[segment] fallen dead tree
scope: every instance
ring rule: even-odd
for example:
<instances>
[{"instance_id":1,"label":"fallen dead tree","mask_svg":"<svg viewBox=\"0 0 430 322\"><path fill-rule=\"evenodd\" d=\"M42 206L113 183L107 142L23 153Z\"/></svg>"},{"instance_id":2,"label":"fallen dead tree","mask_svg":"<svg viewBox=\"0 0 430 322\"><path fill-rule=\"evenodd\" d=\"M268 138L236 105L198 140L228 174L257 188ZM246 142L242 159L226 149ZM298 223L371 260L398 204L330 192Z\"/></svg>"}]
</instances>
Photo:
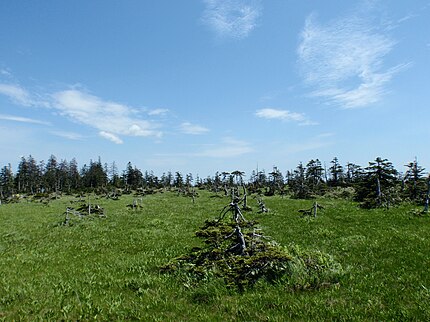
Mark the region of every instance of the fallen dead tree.
<instances>
[{"instance_id":1,"label":"fallen dead tree","mask_svg":"<svg viewBox=\"0 0 430 322\"><path fill-rule=\"evenodd\" d=\"M65 217L63 223L62 221L62 225L69 226L72 218L72 217L76 217L80 219L93 215L97 215L97 217L102 218L106 218L106 216L104 208L103 208L98 205L83 204L78 208L76 209L72 207L67 207L65 212L63 214Z\"/></svg>"},{"instance_id":2,"label":"fallen dead tree","mask_svg":"<svg viewBox=\"0 0 430 322\"><path fill-rule=\"evenodd\" d=\"M260 209L259 212L260 213L265 213L269 212L269 210L266 206L262 198L260 197L262 196L257 196L256 199Z\"/></svg>"},{"instance_id":3,"label":"fallen dead tree","mask_svg":"<svg viewBox=\"0 0 430 322\"><path fill-rule=\"evenodd\" d=\"M321 210L325 208L319 204L315 201L312 207L308 209L301 209L297 211L302 214L302 217L306 217L307 216L316 218L318 213L318 210L321 209Z\"/></svg>"},{"instance_id":4,"label":"fallen dead tree","mask_svg":"<svg viewBox=\"0 0 430 322\"><path fill-rule=\"evenodd\" d=\"M126 207L132 209L133 211L144 208L143 207L143 199L142 197L140 198L135 198L132 203L127 205Z\"/></svg>"}]
</instances>

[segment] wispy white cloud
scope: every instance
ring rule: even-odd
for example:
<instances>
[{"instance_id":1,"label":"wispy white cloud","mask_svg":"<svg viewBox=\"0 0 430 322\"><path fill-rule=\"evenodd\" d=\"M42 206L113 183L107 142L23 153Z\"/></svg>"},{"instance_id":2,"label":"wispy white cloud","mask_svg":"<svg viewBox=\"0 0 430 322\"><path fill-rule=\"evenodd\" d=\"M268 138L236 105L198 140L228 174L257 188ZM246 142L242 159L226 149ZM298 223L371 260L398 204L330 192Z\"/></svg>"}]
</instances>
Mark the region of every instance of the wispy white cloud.
<instances>
[{"instance_id":1,"label":"wispy white cloud","mask_svg":"<svg viewBox=\"0 0 430 322\"><path fill-rule=\"evenodd\" d=\"M0 69L0 75L6 76L9 77L13 75L6 69Z\"/></svg>"},{"instance_id":2,"label":"wispy white cloud","mask_svg":"<svg viewBox=\"0 0 430 322\"><path fill-rule=\"evenodd\" d=\"M51 125L51 123L44 121L24 117L9 115L0 114L0 120L12 121L17 122L27 123L45 125Z\"/></svg>"},{"instance_id":3,"label":"wispy white cloud","mask_svg":"<svg viewBox=\"0 0 430 322\"><path fill-rule=\"evenodd\" d=\"M120 136L136 136L147 137L151 136L161 138L162 132L158 130L159 126L153 122L143 119L139 114L138 110L126 105L116 102L108 101L79 89L75 88L56 92L52 94L44 93L32 93L17 84L0 83L0 95L4 95L16 104L21 106L46 108L67 117L74 122L86 125L98 130L100 136L113 142L119 144L123 142ZM49 123L28 118L6 115L1 115L1 119L5 120L48 125ZM147 113L151 115L161 115L167 112L167 109L155 109ZM76 136L70 135L61 135L75 140Z\"/></svg>"},{"instance_id":4,"label":"wispy white cloud","mask_svg":"<svg viewBox=\"0 0 430 322\"><path fill-rule=\"evenodd\" d=\"M53 100L52 107L58 110L63 115L68 117L76 122L90 126L98 130L101 136L116 143L123 143L119 137L120 135L131 136L139 136L146 137L151 136L160 137L162 133L156 130L157 126L146 120L138 118L136 111L131 107L118 103L104 100L96 96L74 89L54 93L52 96Z\"/></svg>"},{"instance_id":5,"label":"wispy white cloud","mask_svg":"<svg viewBox=\"0 0 430 322\"><path fill-rule=\"evenodd\" d=\"M51 131L50 133L53 135L65 138L71 140L82 140L85 138L80 134L72 132L60 131Z\"/></svg>"},{"instance_id":6,"label":"wispy white cloud","mask_svg":"<svg viewBox=\"0 0 430 322\"><path fill-rule=\"evenodd\" d=\"M167 114L169 111L169 109L163 108L156 108L158 109L149 110L147 114L151 116L161 116Z\"/></svg>"},{"instance_id":7,"label":"wispy white cloud","mask_svg":"<svg viewBox=\"0 0 430 322\"><path fill-rule=\"evenodd\" d=\"M33 105L33 102L31 98L30 99L30 94L23 88L19 85L14 84L10 84L0 83L0 94L7 96L7 97L15 103L21 105L25 106L29 106Z\"/></svg>"},{"instance_id":8,"label":"wispy white cloud","mask_svg":"<svg viewBox=\"0 0 430 322\"><path fill-rule=\"evenodd\" d=\"M103 131L100 131L99 134L102 137L115 143L116 144L123 144L123 141L117 136L115 134Z\"/></svg>"},{"instance_id":9,"label":"wispy white cloud","mask_svg":"<svg viewBox=\"0 0 430 322\"><path fill-rule=\"evenodd\" d=\"M352 108L365 106L379 101L387 91L387 85L396 73L408 66L408 64L400 65L390 68L384 68L385 58L395 47L396 41L391 38L382 30L382 26L375 25L370 20L357 16L349 16L341 18L324 25L317 23L314 15L310 15L307 19L301 35L301 42L297 51L304 79L308 84L314 88L312 95L321 97L344 108Z\"/></svg>"},{"instance_id":10,"label":"wispy white cloud","mask_svg":"<svg viewBox=\"0 0 430 322\"><path fill-rule=\"evenodd\" d=\"M210 130L206 128L205 127L187 122L185 122L180 125L180 129L182 133L194 135L198 135L206 133Z\"/></svg>"},{"instance_id":11,"label":"wispy white cloud","mask_svg":"<svg viewBox=\"0 0 430 322\"><path fill-rule=\"evenodd\" d=\"M418 16L418 14L414 13L410 13L406 15L397 20L397 23L402 23Z\"/></svg>"},{"instance_id":12,"label":"wispy white cloud","mask_svg":"<svg viewBox=\"0 0 430 322\"><path fill-rule=\"evenodd\" d=\"M231 138L224 138L222 144L218 144L206 146L203 150L194 154L196 156L202 157L219 158L229 158L241 156L250 153L254 151L250 143L244 141L238 140Z\"/></svg>"},{"instance_id":13,"label":"wispy white cloud","mask_svg":"<svg viewBox=\"0 0 430 322\"><path fill-rule=\"evenodd\" d=\"M260 109L256 111L255 115L260 118L269 119L274 119L286 121L291 121L298 122L300 126L301 125L315 125L318 123L310 121L303 113L292 112L287 110L268 108L263 108L265 109Z\"/></svg>"},{"instance_id":14,"label":"wispy white cloud","mask_svg":"<svg viewBox=\"0 0 430 322\"><path fill-rule=\"evenodd\" d=\"M220 38L234 38L241 39L247 37L250 33L257 25L257 21L261 13L261 8L260 1L254 0L204 0L206 7L201 20L212 29Z\"/></svg>"},{"instance_id":15,"label":"wispy white cloud","mask_svg":"<svg viewBox=\"0 0 430 322\"><path fill-rule=\"evenodd\" d=\"M283 120L298 121L302 121L305 119L304 114L301 113L291 112L287 110L282 110L270 108L265 108L263 109L257 110L255 114L258 117L268 119L278 119Z\"/></svg>"}]
</instances>

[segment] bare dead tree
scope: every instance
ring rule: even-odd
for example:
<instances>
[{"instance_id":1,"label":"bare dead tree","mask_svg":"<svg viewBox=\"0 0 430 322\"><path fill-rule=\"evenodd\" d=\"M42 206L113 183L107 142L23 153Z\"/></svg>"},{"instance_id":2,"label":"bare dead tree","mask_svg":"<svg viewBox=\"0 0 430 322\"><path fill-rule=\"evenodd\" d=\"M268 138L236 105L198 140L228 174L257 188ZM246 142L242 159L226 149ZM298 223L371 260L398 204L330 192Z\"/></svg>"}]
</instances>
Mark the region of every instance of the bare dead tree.
<instances>
[{"instance_id":1,"label":"bare dead tree","mask_svg":"<svg viewBox=\"0 0 430 322\"><path fill-rule=\"evenodd\" d=\"M231 203L224 207L221 213L219 220L222 220L228 212L232 212L232 218L238 225L241 221L243 222L247 222L247 221L244 217L239 206L240 201L242 200L236 197L235 198Z\"/></svg>"},{"instance_id":2,"label":"bare dead tree","mask_svg":"<svg viewBox=\"0 0 430 322\"><path fill-rule=\"evenodd\" d=\"M246 245L245 238L243 234L239 225L236 225L236 226L233 232L225 237L225 239L232 238L230 237L235 236L236 238L237 244L233 245L229 250L229 251L239 253L237 254L243 255L246 250Z\"/></svg>"},{"instance_id":3,"label":"bare dead tree","mask_svg":"<svg viewBox=\"0 0 430 322\"><path fill-rule=\"evenodd\" d=\"M267 213L269 211L264 202L260 196L258 196L256 197L260 210L259 212L262 213Z\"/></svg>"},{"instance_id":4,"label":"bare dead tree","mask_svg":"<svg viewBox=\"0 0 430 322\"><path fill-rule=\"evenodd\" d=\"M192 190L192 194L191 194L193 205L195 202L196 192L194 188Z\"/></svg>"},{"instance_id":5,"label":"bare dead tree","mask_svg":"<svg viewBox=\"0 0 430 322\"><path fill-rule=\"evenodd\" d=\"M315 201L310 209L302 209L297 211L303 214L301 215L304 216L312 216L315 218L317 217L318 209L324 209L324 207L319 204Z\"/></svg>"},{"instance_id":6,"label":"bare dead tree","mask_svg":"<svg viewBox=\"0 0 430 322\"><path fill-rule=\"evenodd\" d=\"M128 205L127 206L127 207L132 209L133 210L139 209L143 208L143 198L141 197L139 198L134 198L132 203Z\"/></svg>"}]
</instances>

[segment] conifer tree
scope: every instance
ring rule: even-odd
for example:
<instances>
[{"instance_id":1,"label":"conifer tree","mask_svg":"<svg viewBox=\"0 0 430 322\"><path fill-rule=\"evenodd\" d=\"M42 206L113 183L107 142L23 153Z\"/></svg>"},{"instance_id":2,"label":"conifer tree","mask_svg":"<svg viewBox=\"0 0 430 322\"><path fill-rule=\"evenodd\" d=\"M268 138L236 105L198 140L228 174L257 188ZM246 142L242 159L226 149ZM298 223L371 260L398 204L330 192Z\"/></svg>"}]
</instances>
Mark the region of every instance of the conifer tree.
<instances>
[{"instance_id":1,"label":"conifer tree","mask_svg":"<svg viewBox=\"0 0 430 322\"><path fill-rule=\"evenodd\" d=\"M45 171L44 175L45 189L49 192L54 192L57 190L58 170L58 165L56 157L53 155L51 155L47 162Z\"/></svg>"},{"instance_id":2,"label":"conifer tree","mask_svg":"<svg viewBox=\"0 0 430 322\"><path fill-rule=\"evenodd\" d=\"M306 168L303 164L301 161L294 171L292 175L292 177L289 181L289 185L292 192L293 192L293 196L294 198L303 199L307 199L311 197L311 192L309 189L308 185L306 183Z\"/></svg>"},{"instance_id":3,"label":"conifer tree","mask_svg":"<svg viewBox=\"0 0 430 322\"><path fill-rule=\"evenodd\" d=\"M414 161L407 164L407 170L405 174L404 181L405 186L404 189L404 193L405 197L413 201L420 201L424 200L427 190L426 181L424 177L424 173L425 169L419 165L416 158Z\"/></svg>"},{"instance_id":4,"label":"conifer tree","mask_svg":"<svg viewBox=\"0 0 430 322\"><path fill-rule=\"evenodd\" d=\"M76 190L80 189L81 179L78 167L78 164L75 158L74 158L69 162L68 171L68 176L70 184L70 186L72 190Z\"/></svg>"},{"instance_id":5,"label":"conifer tree","mask_svg":"<svg viewBox=\"0 0 430 322\"><path fill-rule=\"evenodd\" d=\"M348 185L353 185L358 183L363 179L364 175L364 170L359 165L352 163L348 162L346 166L345 180Z\"/></svg>"},{"instance_id":6,"label":"conifer tree","mask_svg":"<svg viewBox=\"0 0 430 322\"><path fill-rule=\"evenodd\" d=\"M323 177L324 173L324 169L319 159L315 159L317 160L310 160L306 166L306 173L305 171L306 182L310 191L315 194L320 194L324 192L325 185Z\"/></svg>"},{"instance_id":7,"label":"conifer tree","mask_svg":"<svg viewBox=\"0 0 430 322\"><path fill-rule=\"evenodd\" d=\"M330 162L333 165L329 168L330 178L328 183L332 186L337 186L341 185L344 179L344 172L343 168L340 164L337 157L333 157L335 158Z\"/></svg>"},{"instance_id":8,"label":"conifer tree","mask_svg":"<svg viewBox=\"0 0 430 322\"><path fill-rule=\"evenodd\" d=\"M365 177L358 187L355 199L361 203L362 207L366 208L387 207L387 208L395 202L397 196L396 195L395 187L399 181L397 176L398 172L388 160L377 157L374 162L369 162L369 166L365 168L366 172Z\"/></svg>"},{"instance_id":9,"label":"conifer tree","mask_svg":"<svg viewBox=\"0 0 430 322\"><path fill-rule=\"evenodd\" d=\"M0 171L0 199L3 199L11 196L14 192L14 176L11 165L9 163L8 166L4 166Z\"/></svg>"}]
</instances>

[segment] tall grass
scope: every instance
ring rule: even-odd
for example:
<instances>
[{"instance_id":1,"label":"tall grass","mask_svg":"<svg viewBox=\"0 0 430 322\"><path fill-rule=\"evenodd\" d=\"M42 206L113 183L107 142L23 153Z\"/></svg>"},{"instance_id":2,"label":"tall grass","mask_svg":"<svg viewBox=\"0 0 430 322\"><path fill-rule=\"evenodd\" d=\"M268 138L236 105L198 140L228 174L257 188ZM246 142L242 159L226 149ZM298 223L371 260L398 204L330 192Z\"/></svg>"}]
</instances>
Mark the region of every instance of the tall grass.
<instances>
[{"instance_id":1,"label":"tall grass","mask_svg":"<svg viewBox=\"0 0 430 322\"><path fill-rule=\"evenodd\" d=\"M69 226L63 226L64 212L74 198L68 197L53 201L47 206L39 203L25 202L0 206L0 320L105 320L184 321L223 321L348 320L430 320L430 243L428 237L430 218L408 216L411 206L407 205L388 210L362 210L350 201L323 199L317 201L325 207L316 218L301 218L297 210L310 207L313 202L277 197L264 198L270 213L257 214L257 205L251 204L255 211L244 214L249 219L258 219L265 233L283 245L293 244L304 249L320 250L330 254L347 270L338 285L311 291L293 291L284 285L272 285L261 283L241 294L226 288L222 280L211 280L204 284L194 285L172 275L160 274L160 267L200 243L193 234L206 219L213 219L229 200L222 198L212 198L210 193L201 191L194 205L190 199L169 192L143 197L143 209L134 211L126 207L134 198L126 195L115 201L92 197L92 201L105 208L107 217L72 218Z\"/></svg>"}]
</instances>

